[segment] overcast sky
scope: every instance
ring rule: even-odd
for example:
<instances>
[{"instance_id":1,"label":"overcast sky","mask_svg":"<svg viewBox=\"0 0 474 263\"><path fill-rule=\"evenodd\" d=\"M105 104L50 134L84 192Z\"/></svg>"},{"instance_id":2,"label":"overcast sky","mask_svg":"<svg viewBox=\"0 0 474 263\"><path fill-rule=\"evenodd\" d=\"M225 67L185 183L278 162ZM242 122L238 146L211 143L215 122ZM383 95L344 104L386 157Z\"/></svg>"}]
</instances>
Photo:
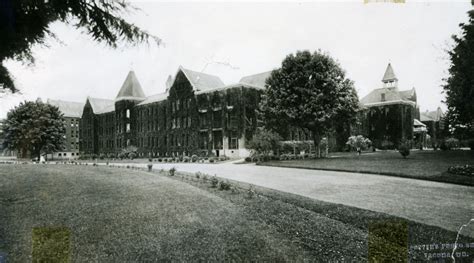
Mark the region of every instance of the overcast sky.
<instances>
[{"instance_id":1,"label":"overcast sky","mask_svg":"<svg viewBox=\"0 0 474 263\"><path fill-rule=\"evenodd\" d=\"M0 118L5 117L8 110L24 99L48 98L84 102L87 96L114 99L129 70L134 70L147 96L164 91L166 78L175 74L180 65L189 69L219 76L227 84L235 83L243 76L270 70L278 67L285 56L298 50L324 50L338 60L348 77L354 80L360 99L372 90L381 87L381 80L387 63L391 62L398 79L400 90L416 88L419 104L422 110L433 110L440 106L443 98L441 84L447 73L449 62L445 50L452 45L451 35L460 33L459 24L468 20L467 12L471 7L470 1L453 3L362 4L345 2L341 3L316 2L308 3L202 3L196 2L162 3L138 0L135 5L143 10L128 15L129 20L151 33L163 39L165 45L159 47L142 45L135 47L122 46L115 50L95 42L88 36L70 26L60 23L51 24L51 28L63 43L53 40L48 41L49 47L39 46L34 48L35 66L29 66L10 60L6 65L15 78L22 95L11 95L0 98ZM208 62L228 62L231 66Z\"/></svg>"}]
</instances>

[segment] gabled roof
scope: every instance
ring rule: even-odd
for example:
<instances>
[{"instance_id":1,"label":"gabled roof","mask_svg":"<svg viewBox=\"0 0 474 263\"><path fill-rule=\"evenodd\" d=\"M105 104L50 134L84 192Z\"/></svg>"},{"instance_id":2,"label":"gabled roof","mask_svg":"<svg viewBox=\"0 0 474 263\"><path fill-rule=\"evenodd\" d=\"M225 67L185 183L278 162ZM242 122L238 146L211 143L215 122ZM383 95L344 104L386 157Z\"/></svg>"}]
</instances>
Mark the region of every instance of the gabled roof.
<instances>
[{"instance_id":1,"label":"gabled roof","mask_svg":"<svg viewBox=\"0 0 474 263\"><path fill-rule=\"evenodd\" d=\"M225 85L219 77L212 75L194 71L186 69L180 66L179 71L183 72L195 91L201 91L207 89L213 89L225 86ZM176 76L174 79L176 80Z\"/></svg>"},{"instance_id":2,"label":"gabled roof","mask_svg":"<svg viewBox=\"0 0 474 263\"><path fill-rule=\"evenodd\" d=\"M249 85L257 88L264 89L265 87L266 80L270 75L272 71L269 71L261 73L247 76L241 78L239 82L240 83Z\"/></svg>"},{"instance_id":3,"label":"gabled roof","mask_svg":"<svg viewBox=\"0 0 474 263\"><path fill-rule=\"evenodd\" d=\"M400 97L404 100L409 100L417 102L416 101L416 92L415 88L413 88L410 90L399 91Z\"/></svg>"},{"instance_id":4,"label":"gabled roof","mask_svg":"<svg viewBox=\"0 0 474 263\"><path fill-rule=\"evenodd\" d=\"M398 89L388 88L379 88L381 89L376 89L371 92L360 100L360 103L366 106L373 106L381 104L386 104L389 102L403 102L407 102L416 103L416 96L414 100L412 95L416 94L414 89L405 91L398 91ZM385 100L382 100L382 93L384 96Z\"/></svg>"},{"instance_id":5,"label":"gabled roof","mask_svg":"<svg viewBox=\"0 0 474 263\"><path fill-rule=\"evenodd\" d=\"M143 105L152 103L166 100L168 96L168 93L164 92L165 93L161 93L153 95L148 97L143 101L138 104L139 105Z\"/></svg>"},{"instance_id":6,"label":"gabled roof","mask_svg":"<svg viewBox=\"0 0 474 263\"><path fill-rule=\"evenodd\" d=\"M64 114L65 117L79 118L82 116L82 112L84 107L84 103L74 102L69 101L57 100L47 99L47 104L49 104L58 107L60 111Z\"/></svg>"},{"instance_id":7,"label":"gabled roof","mask_svg":"<svg viewBox=\"0 0 474 263\"><path fill-rule=\"evenodd\" d=\"M435 111L431 111L421 112L420 115L420 120L423 121L440 121L443 117L444 119L444 114L440 107Z\"/></svg>"},{"instance_id":8,"label":"gabled roof","mask_svg":"<svg viewBox=\"0 0 474 263\"><path fill-rule=\"evenodd\" d=\"M397 78L390 63L389 63L384 74L382 81L385 82L396 80L397 80Z\"/></svg>"},{"instance_id":9,"label":"gabled roof","mask_svg":"<svg viewBox=\"0 0 474 263\"><path fill-rule=\"evenodd\" d=\"M116 97L116 101L124 99L131 100L137 100L135 99L141 100L145 98L145 95L138 80L135 75L134 71L130 71L127 76L119 92Z\"/></svg>"},{"instance_id":10,"label":"gabled roof","mask_svg":"<svg viewBox=\"0 0 474 263\"><path fill-rule=\"evenodd\" d=\"M99 114L114 111L115 109L115 101L113 100L103 99L88 97L87 100L90 104L94 113L95 114Z\"/></svg>"}]
</instances>

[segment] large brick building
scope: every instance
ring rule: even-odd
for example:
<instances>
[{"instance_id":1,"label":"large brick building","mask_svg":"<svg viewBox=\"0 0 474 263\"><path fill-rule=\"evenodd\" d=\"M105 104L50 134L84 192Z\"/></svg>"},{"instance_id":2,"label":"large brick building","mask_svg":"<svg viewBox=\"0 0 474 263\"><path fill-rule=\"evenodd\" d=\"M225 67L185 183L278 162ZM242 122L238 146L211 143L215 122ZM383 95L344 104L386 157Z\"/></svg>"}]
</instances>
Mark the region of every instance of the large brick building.
<instances>
[{"instance_id":1,"label":"large brick building","mask_svg":"<svg viewBox=\"0 0 474 263\"><path fill-rule=\"evenodd\" d=\"M51 154L47 154L47 159L74 159L79 157L79 140L80 133L79 128L80 120L84 106L84 103L73 102L60 100L56 100L48 99L47 102L49 104L58 107L59 111L63 113L65 130L66 130L65 139L65 143L62 150Z\"/></svg>"},{"instance_id":2,"label":"large brick building","mask_svg":"<svg viewBox=\"0 0 474 263\"><path fill-rule=\"evenodd\" d=\"M238 157L249 156L246 145L257 128L257 117L256 112L266 79L270 72L244 77L237 84L225 85L219 77L190 70L180 67L174 77L169 77L166 86L166 92L146 97L133 71L129 72L122 86L114 100L107 100L88 97L85 104L81 121L81 135L80 148L82 152L89 154L118 154L122 149L133 146L137 148L138 156L165 156L188 155L193 154Z\"/></svg>"},{"instance_id":3,"label":"large brick building","mask_svg":"<svg viewBox=\"0 0 474 263\"><path fill-rule=\"evenodd\" d=\"M89 154L115 155L128 147L135 147L140 157L172 156L193 154L238 157L249 156L249 151L246 146L259 125L256 112L269 72L243 77L237 84L225 85L219 77L190 70L180 67L174 77L169 77L166 83L166 92L146 97L133 71L129 72L115 99L111 100L88 97L82 113L81 124L80 151ZM371 139L377 148L394 148L403 140L417 140L423 143L426 132L426 125L420 122L416 91L412 89L403 91L398 90L398 80L390 63L382 79L383 88L375 89L361 100L362 109L359 115L359 123L357 127L334 134L329 135L329 143L343 146L350 133L362 134ZM283 140L311 140L310 135L299 129L289 127L289 134ZM340 150L342 147L333 147Z\"/></svg>"}]
</instances>

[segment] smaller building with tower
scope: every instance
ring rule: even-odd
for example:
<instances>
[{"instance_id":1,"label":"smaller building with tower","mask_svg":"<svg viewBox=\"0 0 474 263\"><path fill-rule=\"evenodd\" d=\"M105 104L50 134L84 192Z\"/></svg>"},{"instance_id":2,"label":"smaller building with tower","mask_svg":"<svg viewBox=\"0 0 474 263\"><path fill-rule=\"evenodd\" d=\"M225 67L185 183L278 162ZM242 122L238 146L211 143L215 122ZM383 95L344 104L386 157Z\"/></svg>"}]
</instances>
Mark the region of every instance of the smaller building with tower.
<instances>
[{"instance_id":1,"label":"smaller building with tower","mask_svg":"<svg viewBox=\"0 0 474 263\"><path fill-rule=\"evenodd\" d=\"M414 141L415 144L423 143L426 132L424 124L419 121L420 116L419 109L417 102L417 96L415 88L404 90L399 90L398 79L390 63L389 62L382 79L382 87L373 90L367 95L360 100L362 108L359 118L360 132L361 133L371 139L375 147L383 149L387 149L396 148L401 141L408 140Z\"/></svg>"}]
</instances>

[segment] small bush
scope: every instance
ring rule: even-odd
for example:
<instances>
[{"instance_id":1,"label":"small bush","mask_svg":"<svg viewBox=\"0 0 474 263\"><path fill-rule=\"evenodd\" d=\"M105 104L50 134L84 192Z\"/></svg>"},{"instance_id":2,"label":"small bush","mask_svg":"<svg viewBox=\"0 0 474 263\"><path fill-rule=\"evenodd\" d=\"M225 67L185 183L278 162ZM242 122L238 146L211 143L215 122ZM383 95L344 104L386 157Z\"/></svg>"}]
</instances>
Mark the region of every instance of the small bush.
<instances>
[{"instance_id":1,"label":"small bush","mask_svg":"<svg viewBox=\"0 0 474 263\"><path fill-rule=\"evenodd\" d=\"M210 181L211 182L211 186L212 188L216 188L219 182L219 181L216 176L213 176Z\"/></svg>"},{"instance_id":2,"label":"small bush","mask_svg":"<svg viewBox=\"0 0 474 263\"><path fill-rule=\"evenodd\" d=\"M246 157L245 160L245 162L251 162L252 160L252 158L250 157Z\"/></svg>"},{"instance_id":3,"label":"small bush","mask_svg":"<svg viewBox=\"0 0 474 263\"><path fill-rule=\"evenodd\" d=\"M174 176L176 172L176 168L174 167L172 167L169 171L169 176Z\"/></svg>"},{"instance_id":4,"label":"small bush","mask_svg":"<svg viewBox=\"0 0 474 263\"><path fill-rule=\"evenodd\" d=\"M103 153L102 152L99 156L100 161L101 160L104 160L106 157L107 156Z\"/></svg>"},{"instance_id":5,"label":"small bush","mask_svg":"<svg viewBox=\"0 0 474 263\"><path fill-rule=\"evenodd\" d=\"M445 151L448 150L458 149L459 147L459 140L455 138L448 138L441 142L440 149Z\"/></svg>"},{"instance_id":6,"label":"small bush","mask_svg":"<svg viewBox=\"0 0 474 263\"><path fill-rule=\"evenodd\" d=\"M398 148L399 153L405 158L410 154L410 149L411 149L410 145L411 145L409 141L404 141L402 142L401 142Z\"/></svg>"},{"instance_id":7,"label":"small bush","mask_svg":"<svg viewBox=\"0 0 474 263\"><path fill-rule=\"evenodd\" d=\"M251 199L256 195L255 191L251 186L247 191L247 198Z\"/></svg>"},{"instance_id":8,"label":"small bush","mask_svg":"<svg viewBox=\"0 0 474 263\"><path fill-rule=\"evenodd\" d=\"M186 164L187 163L191 161L191 158L187 156L185 156L184 158L183 156L183 160Z\"/></svg>"},{"instance_id":9,"label":"small bush","mask_svg":"<svg viewBox=\"0 0 474 263\"><path fill-rule=\"evenodd\" d=\"M210 163L214 163L215 161L215 159L214 158L210 158L209 161Z\"/></svg>"},{"instance_id":10,"label":"small bush","mask_svg":"<svg viewBox=\"0 0 474 263\"><path fill-rule=\"evenodd\" d=\"M225 181L221 181L219 185L219 190L230 190L231 186L231 184L227 181L223 182Z\"/></svg>"},{"instance_id":11,"label":"small bush","mask_svg":"<svg viewBox=\"0 0 474 263\"><path fill-rule=\"evenodd\" d=\"M196 155L192 155L191 158L192 163L193 162L197 162L198 160L198 156Z\"/></svg>"},{"instance_id":12,"label":"small bush","mask_svg":"<svg viewBox=\"0 0 474 263\"><path fill-rule=\"evenodd\" d=\"M200 172L196 172L195 175L195 176L198 180L199 178L200 180L201 174Z\"/></svg>"}]
</instances>

